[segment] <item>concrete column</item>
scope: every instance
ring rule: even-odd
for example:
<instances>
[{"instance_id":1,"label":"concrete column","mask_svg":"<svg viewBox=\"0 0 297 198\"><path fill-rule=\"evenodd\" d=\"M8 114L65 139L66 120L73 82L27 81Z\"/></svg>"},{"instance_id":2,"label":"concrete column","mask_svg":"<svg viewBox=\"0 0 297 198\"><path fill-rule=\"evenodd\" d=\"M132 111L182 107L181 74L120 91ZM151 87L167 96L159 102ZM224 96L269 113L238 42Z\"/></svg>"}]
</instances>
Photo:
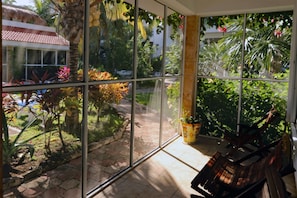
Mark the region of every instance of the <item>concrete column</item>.
<instances>
[{"instance_id":1,"label":"concrete column","mask_svg":"<svg viewBox=\"0 0 297 198\"><path fill-rule=\"evenodd\" d=\"M200 17L198 16L187 16L186 18L185 45L184 68L183 80L183 84L182 107L182 113L187 112L191 113L193 116L195 112L196 100L196 87L197 81L196 77L197 73L198 55L199 45L200 23Z\"/></svg>"}]
</instances>

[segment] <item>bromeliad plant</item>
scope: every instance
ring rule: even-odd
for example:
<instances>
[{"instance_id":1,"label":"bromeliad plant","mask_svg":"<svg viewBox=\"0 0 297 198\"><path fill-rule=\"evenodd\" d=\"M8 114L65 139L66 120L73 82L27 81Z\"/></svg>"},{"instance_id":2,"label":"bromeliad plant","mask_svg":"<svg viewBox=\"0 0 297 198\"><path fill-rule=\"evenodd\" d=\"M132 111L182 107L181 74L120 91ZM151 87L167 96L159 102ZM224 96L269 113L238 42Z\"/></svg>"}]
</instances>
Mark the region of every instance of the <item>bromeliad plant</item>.
<instances>
[{"instance_id":1,"label":"bromeliad plant","mask_svg":"<svg viewBox=\"0 0 297 198\"><path fill-rule=\"evenodd\" d=\"M10 170L12 161L18 158L18 155L21 156L16 163L19 164L23 162L27 154L30 154L31 159L32 158L35 150L33 145L28 143L29 142L35 137L30 138L24 141L20 141L20 139L23 133L36 121L36 120L35 116L31 121L29 121L25 127L20 130L20 131L14 139L11 139L10 136L8 128L7 119L3 109L2 110L2 115L3 139L3 164L4 166L8 166ZM9 176L9 172L3 175L5 176Z\"/></svg>"}]
</instances>

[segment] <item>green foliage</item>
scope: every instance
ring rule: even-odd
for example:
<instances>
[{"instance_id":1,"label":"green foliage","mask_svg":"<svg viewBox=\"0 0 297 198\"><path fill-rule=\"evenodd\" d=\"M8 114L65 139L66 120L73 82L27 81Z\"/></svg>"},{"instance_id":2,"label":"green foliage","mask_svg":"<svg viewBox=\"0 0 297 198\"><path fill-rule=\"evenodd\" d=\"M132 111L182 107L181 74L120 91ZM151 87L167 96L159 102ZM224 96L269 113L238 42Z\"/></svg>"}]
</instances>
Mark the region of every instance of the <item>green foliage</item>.
<instances>
[{"instance_id":1,"label":"green foliage","mask_svg":"<svg viewBox=\"0 0 297 198\"><path fill-rule=\"evenodd\" d=\"M153 57L152 59L152 63L153 71L161 71L162 67L162 56L156 56L158 57Z\"/></svg>"},{"instance_id":2,"label":"green foliage","mask_svg":"<svg viewBox=\"0 0 297 198\"><path fill-rule=\"evenodd\" d=\"M200 79L198 83L197 112L203 115L204 124L201 133L222 137L222 130L236 131L237 124L237 113L240 107L240 123L251 125L259 119L270 109L272 105L278 110L281 115L281 119L273 123L265 137L266 141L270 141L278 137L283 131L285 124L283 118L285 118L288 83L253 80L244 80L249 78L256 79L262 78L269 79L288 79L288 64L290 56L290 44L292 28L292 12L273 12L275 13L255 14L247 14L245 41L244 44L244 65L242 66L241 62L243 30L244 19L243 15L212 17L203 19L203 25L202 29L215 26L220 30L227 33L220 39L216 42L205 44L199 55L199 75L239 77L242 69L242 93L241 104L239 104L239 81L231 80L209 79Z\"/></svg>"},{"instance_id":3,"label":"green foliage","mask_svg":"<svg viewBox=\"0 0 297 198\"><path fill-rule=\"evenodd\" d=\"M203 122L203 126L200 133L220 137L221 137L224 130L227 130L235 132L237 124L237 113L239 97L239 86L238 81L214 79L199 79L197 90L197 114L201 115ZM250 125L258 120L273 106L274 106L281 115L282 118L284 118L286 110L286 101L285 94L279 90L279 87L275 87L275 85L269 82L263 81L243 81L242 107L240 123ZM283 119L279 119L271 125L265 141L270 141L276 139L283 131L284 124ZM283 85L282 88L284 90Z\"/></svg>"},{"instance_id":4,"label":"green foliage","mask_svg":"<svg viewBox=\"0 0 297 198\"><path fill-rule=\"evenodd\" d=\"M98 124L95 117L93 116L89 116L89 125L88 123L89 128L88 139L88 143L97 142L107 137L113 136L116 133L123 129L123 127L125 120L120 114L118 114L117 110L111 107L105 109L101 112L100 117L100 122L99 126Z\"/></svg>"},{"instance_id":5,"label":"green foliage","mask_svg":"<svg viewBox=\"0 0 297 198\"><path fill-rule=\"evenodd\" d=\"M167 17L167 21L169 26L171 26L173 31L171 35L170 36L170 37L173 41L174 39L178 33L179 28L180 29L183 29L184 25L183 26L184 22L184 16L180 14L175 12L175 13L172 14Z\"/></svg>"},{"instance_id":6,"label":"green foliage","mask_svg":"<svg viewBox=\"0 0 297 198\"><path fill-rule=\"evenodd\" d=\"M244 58L243 77L249 78L254 77L270 77L275 73L283 72L284 68L288 65L290 56L290 44L292 29L292 12L274 12L276 13L256 14L247 14L244 50ZM216 43L208 44L212 47L205 47L205 50L200 53L201 58L200 62L204 67L206 64L215 70L216 66L227 71L233 73L232 75L240 73L242 48L243 30L244 19L243 15L232 16L210 17L203 19L204 30L209 25L224 29L227 33ZM215 61L211 64L202 61L212 56L215 57ZM207 50L212 49L212 52Z\"/></svg>"},{"instance_id":7,"label":"green foliage","mask_svg":"<svg viewBox=\"0 0 297 198\"><path fill-rule=\"evenodd\" d=\"M18 160L18 164L22 162L27 154L29 153L31 158L32 158L35 151L34 146L28 143L35 137L32 137L26 140L22 141L20 141L20 139L23 134L36 120L36 118L33 119L27 122L27 123L19 132L15 138L11 139L9 132L6 115L5 114L3 110L2 111L2 123L3 129L2 127L3 135L3 160L4 164L10 164L13 160L17 158L17 155L21 152L23 152L22 157Z\"/></svg>"},{"instance_id":8,"label":"green foliage","mask_svg":"<svg viewBox=\"0 0 297 198\"><path fill-rule=\"evenodd\" d=\"M106 21L108 27L102 27L100 26L98 30L91 30L94 32L91 37L92 41L90 44L90 63L98 69L98 65L104 65L104 70L112 73L116 70L120 70L124 69L128 70L132 70L131 64L132 66L133 49L132 51L133 45L133 26L122 20L112 21ZM100 35L100 30L105 28L108 34L104 35Z\"/></svg>"},{"instance_id":9,"label":"green foliage","mask_svg":"<svg viewBox=\"0 0 297 198\"><path fill-rule=\"evenodd\" d=\"M144 77L148 77L153 71L152 61L151 60L153 55L155 51L156 50L154 44L153 46L149 40L147 40L143 41L140 35L139 35L137 39L138 51L137 50L138 56L137 75L138 78Z\"/></svg>"},{"instance_id":10,"label":"green foliage","mask_svg":"<svg viewBox=\"0 0 297 198\"><path fill-rule=\"evenodd\" d=\"M136 102L143 105L148 105L150 101L152 94L153 93L140 93L136 94Z\"/></svg>"},{"instance_id":11,"label":"green foliage","mask_svg":"<svg viewBox=\"0 0 297 198\"><path fill-rule=\"evenodd\" d=\"M169 115L172 116L172 122L176 125L178 124L179 116L179 109L180 109L178 104L180 97L180 84L181 83L177 82L169 85L166 90L167 98L167 103L170 111Z\"/></svg>"},{"instance_id":12,"label":"green foliage","mask_svg":"<svg viewBox=\"0 0 297 198\"><path fill-rule=\"evenodd\" d=\"M220 137L222 135L221 128L233 129L234 130L236 126L237 110L238 98L238 94L236 88L236 82L230 81L224 81L216 79L199 79L197 90L196 114L200 114L203 124L203 126L200 133L204 134L211 135Z\"/></svg>"},{"instance_id":13,"label":"green foliage","mask_svg":"<svg viewBox=\"0 0 297 198\"><path fill-rule=\"evenodd\" d=\"M292 11L281 11L283 12L263 13L256 13L248 15L247 26L251 25L256 26L260 28L264 26L274 25L274 26L278 23L276 22L281 22L280 27L284 29L285 28L292 27L293 23L292 22ZM207 17L202 19L202 30L206 30L209 27L218 27L223 26L231 20L236 20L240 17L242 17L242 15L230 15L226 16L219 16Z\"/></svg>"},{"instance_id":14,"label":"green foliage","mask_svg":"<svg viewBox=\"0 0 297 198\"><path fill-rule=\"evenodd\" d=\"M182 40L177 37L176 37L172 45L170 46L168 51L166 51L166 59L165 72L171 74L178 74L180 71L182 60Z\"/></svg>"},{"instance_id":15,"label":"green foliage","mask_svg":"<svg viewBox=\"0 0 297 198\"><path fill-rule=\"evenodd\" d=\"M57 15L56 13L53 13L53 6L51 2L51 0L34 0L35 10L36 13L42 18L46 21L49 26L53 26Z\"/></svg>"}]
</instances>

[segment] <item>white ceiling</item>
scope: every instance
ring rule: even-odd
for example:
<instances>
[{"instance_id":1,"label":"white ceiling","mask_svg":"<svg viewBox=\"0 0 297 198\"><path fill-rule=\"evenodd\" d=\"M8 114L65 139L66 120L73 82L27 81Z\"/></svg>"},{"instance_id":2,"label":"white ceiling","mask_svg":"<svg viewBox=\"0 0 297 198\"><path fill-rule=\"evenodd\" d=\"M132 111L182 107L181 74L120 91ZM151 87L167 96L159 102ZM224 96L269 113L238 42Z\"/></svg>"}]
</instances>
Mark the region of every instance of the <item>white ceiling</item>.
<instances>
[{"instance_id":1,"label":"white ceiling","mask_svg":"<svg viewBox=\"0 0 297 198\"><path fill-rule=\"evenodd\" d=\"M282 11L289 10L293 10L296 0L156 0L160 3L166 5L170 8L184 15L212 16L224 15L229 14L237 14L248 13L263 12ZM139 0L139 7L145 9L154 13L159 14L163 11L162 7L158 6L155 0ZM127 0L131 3L136 0Z\"/></svg>"}]
</instances>

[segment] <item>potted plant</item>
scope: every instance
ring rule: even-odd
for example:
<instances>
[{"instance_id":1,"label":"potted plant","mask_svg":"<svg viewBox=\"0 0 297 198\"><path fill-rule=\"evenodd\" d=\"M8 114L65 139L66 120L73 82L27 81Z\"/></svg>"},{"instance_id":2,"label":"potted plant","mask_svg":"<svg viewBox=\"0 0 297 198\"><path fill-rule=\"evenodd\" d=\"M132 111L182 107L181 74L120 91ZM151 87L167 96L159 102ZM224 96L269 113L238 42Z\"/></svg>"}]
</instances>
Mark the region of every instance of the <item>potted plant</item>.
<instances>
[{"instance_id":1,"label":"potted plant","mask_svg":"<svg viewBox=\"0 0 297 198\"><path fill-rule=\"evenodd\" d=\"M202 125L201 121L198 116L194 116L188 113L184 113L180 120L181 122L182 129L182 133L183 139L185 143L190 144L195 143L197 139L197 137L200 131L200 129Z\"/></svg>"}]
</instances>

